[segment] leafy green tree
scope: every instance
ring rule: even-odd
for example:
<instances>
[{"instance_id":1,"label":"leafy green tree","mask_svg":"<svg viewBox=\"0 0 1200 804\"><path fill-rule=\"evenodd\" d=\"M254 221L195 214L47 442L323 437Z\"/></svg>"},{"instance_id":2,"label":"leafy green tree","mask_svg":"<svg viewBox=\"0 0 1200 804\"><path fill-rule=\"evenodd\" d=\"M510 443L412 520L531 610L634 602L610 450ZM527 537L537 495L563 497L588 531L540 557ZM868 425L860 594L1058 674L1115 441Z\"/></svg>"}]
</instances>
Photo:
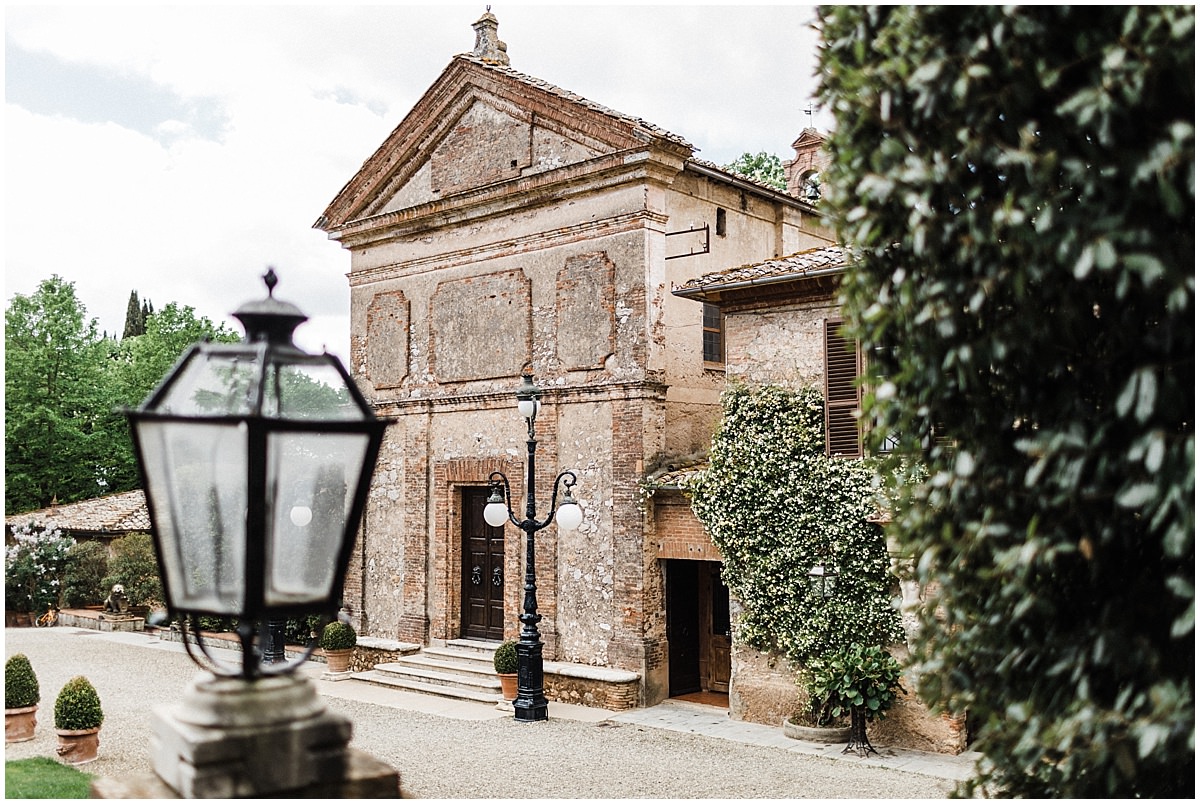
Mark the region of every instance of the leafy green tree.
<instances>
[{"instance_id":1,"label":"leafy green tree","mask_svg":"<svg viewBox=\"0 0 1200 804\"><path fill-rule=\"evenodd\" d=\"M170 303L161 310L147 314L143 334L125 338L114 349L106 368L111 402L107 410L102 411L106 430L114 434L105 480L108 488L114 492L130 490L138 486L137 466L126 422L119 409L138 406L159 383L192 344L205 339L217 342L236 342L241 338L224 325L215 325L208 317L197 316L193 307Z\"/></svg>"},{"instance_id":2,"label":"leafy green tree","mask_svg":"<svg viewBox=\"0 0 1200 804\"><path fill-rule=\"evenodd\" d=\"M31 296L15 295L5 312L5 505L7 513L43 508L56 498L63 503L95 496L105 490L101 480L110 438L103 430L103 413L108 405L104 378L106 343L97 333L96 320L86 318L86 309L76 296L74 285L55 275L42 282Z\"/></svg>"},{"instance_id":3,"label":"leafy green tree","mask_svg":"<svg viewBox=\"0 0 1200 804\"><path fill-rule=\"evenodd\" d=\"M782 162L778 156L764 152L753 154L746 152L731 164L724 166L724 170L734 173L770 186L780 190L786 190L786 176Z\"/></svg>"},{"instance_id":4,"label":"leafy green tree","mask_svg":"<svg viewBox=\"0 0 1200 804\"><path fill-rule=\"evenodd\" d=\"M924 609L917 653L921 696L972 718L986 763L964 791L1038 797L1190 797L1194 791L1194 521L1195 23L1191 7L894 7L828 7L820 11L822 97L837 117L825 190L842 238L857 256L843 284L850 323L882 379L864 401L865 415L902 439L897 455L923 455L930 469L928 481L901 492L892 533L915 556L918 580L939 590Z\"/></svg>"},{"instance_id":5,"label":"leafy green tree","mask_svg":"<svg viewBox=\"0 0 1200 804\"><path fill-rule=\"evenodd\" d=\"M146 304L142 304L139 300L137 290L132 290L129 298L122 338L134 337L145 333L148 308Z\"/></svg>"}]
</instances>

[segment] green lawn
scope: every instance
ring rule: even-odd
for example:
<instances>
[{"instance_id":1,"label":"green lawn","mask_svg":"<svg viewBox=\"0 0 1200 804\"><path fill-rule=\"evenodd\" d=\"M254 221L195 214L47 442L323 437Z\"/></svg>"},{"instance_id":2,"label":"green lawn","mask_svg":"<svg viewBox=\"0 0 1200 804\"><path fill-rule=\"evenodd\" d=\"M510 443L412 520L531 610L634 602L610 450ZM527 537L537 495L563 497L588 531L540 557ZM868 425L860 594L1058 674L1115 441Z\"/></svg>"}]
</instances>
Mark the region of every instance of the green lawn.
<instances>
[{"instance_id":1,"label":"green lawn","mask_svg":"<svg viewBox=\"0 0 1200 804\"><path fill-rule=\"evenodd\" d=\"M28 799L85 799L89 797L91 776L45 756L5 762L5 797L9 799L19 798Z\"/></svg>"}]
</instances>

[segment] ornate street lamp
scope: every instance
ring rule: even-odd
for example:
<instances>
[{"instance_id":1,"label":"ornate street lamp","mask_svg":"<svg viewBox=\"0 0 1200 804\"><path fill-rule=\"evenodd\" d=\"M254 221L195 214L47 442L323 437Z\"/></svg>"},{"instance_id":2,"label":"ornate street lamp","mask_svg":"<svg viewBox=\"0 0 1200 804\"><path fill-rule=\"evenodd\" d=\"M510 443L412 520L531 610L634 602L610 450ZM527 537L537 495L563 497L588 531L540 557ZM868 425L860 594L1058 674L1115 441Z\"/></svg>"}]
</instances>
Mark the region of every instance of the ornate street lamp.
<instances>
[{"instance_id":1,"label":"ornate street lamp","mask_svg":"<svg viewBox=\"0 0 1200 804\"><path fill-rule=\"evenodd\" d=\"M509 521L526 533L526 567L524 589L524 612L519 617L522 627L517 645L518 667L518 694L514 704L514 718L520 721L540 721L548 718L548 702L544 695L543 646L537 626L542 617L537 612L534 534L555 521L560 531L573 531L582 523L583 512L571 493L577 479L572 471L561 472L554 482L549 514L542 522L537 519L534 492L536 439L534 434L536 417L540 409L540 390L534 385L531 373L525 372L517 393L518 411L526 420L528 429L526 475L526 506L524 519L518 519L512 510L509 482L503 472L493 472L489 477L491 494L483 512L485 521L492 527L500 527ZM563 498L560 505L558 498L560 482L563 487Z\"/></svg>"},{"instance_id":2,"label":"ornate street lamp","mask_svg":"<svg viewBox=\"0 0 1200 804\"><path fill-rule=\"evenodd\" d=\"M182 624L184 645L194 661L206 670L183 698L183 710L155 724L159 743L166 746L155 759L155 770L181 794L249 795L298 787L344 764L344 751L327 750L328 762L285 753L303 740L252 740L248 735L261 726L265 735L315 730L328 748L349 732L349 722L325 712L310 682L291 674L316 648L313 641L302 658L288 664L272 642L282 641L282 621L312 615L331 620L340 605L346 571L384 430L339 360L330 354L308 355L293 344L292 332L307 317L293 305L273 298L277 278L272 270L266 273L267 299L245 305L234 314L246 329L245 340L236 344L198 343L191 348L137 410L127 411L146 496L169 615ZM231 721L240 728L235 756L244 768L255 751L256 779L244 779L218 763L182 772L171 767L203 755L194 741L227 743ZM238 665L221 660L201 636L200 617L232 618L243 651ZM215 729L196 737L198 724Z\"/></svg>"}]
</instances>

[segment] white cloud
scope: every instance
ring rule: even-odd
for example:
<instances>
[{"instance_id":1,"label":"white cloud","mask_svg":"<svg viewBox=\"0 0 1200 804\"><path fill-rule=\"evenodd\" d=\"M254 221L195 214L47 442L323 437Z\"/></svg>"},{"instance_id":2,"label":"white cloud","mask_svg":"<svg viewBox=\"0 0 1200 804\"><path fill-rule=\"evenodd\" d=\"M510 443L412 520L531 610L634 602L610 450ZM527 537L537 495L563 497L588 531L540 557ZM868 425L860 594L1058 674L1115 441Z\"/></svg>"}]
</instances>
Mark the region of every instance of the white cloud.
<instances>
[{"instance_id":1,"label":"white cloud","mask_svg":"<svg viewBox=\"0 0 1200 804\"><path fill-rule=\"evenodd\" d=\"M348 355L348 254L310 227L328 203L456 55L471 50L481 6L205 5L178 7L10 7L5 11L7 46L35 52L129 83L130 90L99 98L119 120L123 104L138 104L145 86L168 90L185 110L200 104L208 115L225 121L223 131L173 112L142 133L112 123L85 123L70 117L70 108L39 114L5 101L6 296L31 292L53 272L68 278L103 329L120 330L130 289L159 307L175 300L219 322L243 302L263 295L259 276L272 264L282 279L277 293L313 317L297 334L302 346ZM724 164L746 150L790 155L790 143L808 121L802 111L812 95L815 37L804 28L812 13L806 7L493 5L514 68L670 130L697 145L700 158Z\"/></svg>"}]
</instances>

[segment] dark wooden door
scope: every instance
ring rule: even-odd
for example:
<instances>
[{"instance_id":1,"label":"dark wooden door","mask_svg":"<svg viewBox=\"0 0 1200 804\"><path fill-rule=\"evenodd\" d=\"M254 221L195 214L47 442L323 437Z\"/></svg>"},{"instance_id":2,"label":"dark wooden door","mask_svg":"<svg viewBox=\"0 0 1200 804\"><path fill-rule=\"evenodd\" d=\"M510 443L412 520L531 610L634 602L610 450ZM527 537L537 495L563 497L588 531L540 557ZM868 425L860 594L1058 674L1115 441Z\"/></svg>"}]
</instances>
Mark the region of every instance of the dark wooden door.
<instances>
[{"instance_id":1,"label":"dark wooden door","mask_svg":"<svg viewBox=\"0 0 1200 804\"><path fill-rule=\"evenodd\" d=\"M667 560L665 564L668 651L669 663L669 696L676 696L701 690L700 665L699 592L697 562L684 560Z\"/></svg>"},{"instance_id":2,"label":"dark wooden door","mask_svg":"<svg viewBox=\"0 0 1200 804\"><path fill-rule=\"evenodd\" d=\"M482 516L489 494L488 488L469 488L463 490L462 521L463 532L462 567L462 637L473 639L499 640L504 638L504 527L490 527Z\"/></svg>"},{"instance_id":3,"label":"dark wooden door","mask_svg":"<svg viewBox=\"0 0 1200 804\"><path fill-rule=\"evenodd\" d=\"M731 673L731 635L729 593L721 577L721 564L716 562L705 562L702 571L708 584L708 595L704 606L707 610L705 619L708 626L708 646L707 679L702 679L703 686L708 690L728 693Z\"/></svg>"}]
</instances>

